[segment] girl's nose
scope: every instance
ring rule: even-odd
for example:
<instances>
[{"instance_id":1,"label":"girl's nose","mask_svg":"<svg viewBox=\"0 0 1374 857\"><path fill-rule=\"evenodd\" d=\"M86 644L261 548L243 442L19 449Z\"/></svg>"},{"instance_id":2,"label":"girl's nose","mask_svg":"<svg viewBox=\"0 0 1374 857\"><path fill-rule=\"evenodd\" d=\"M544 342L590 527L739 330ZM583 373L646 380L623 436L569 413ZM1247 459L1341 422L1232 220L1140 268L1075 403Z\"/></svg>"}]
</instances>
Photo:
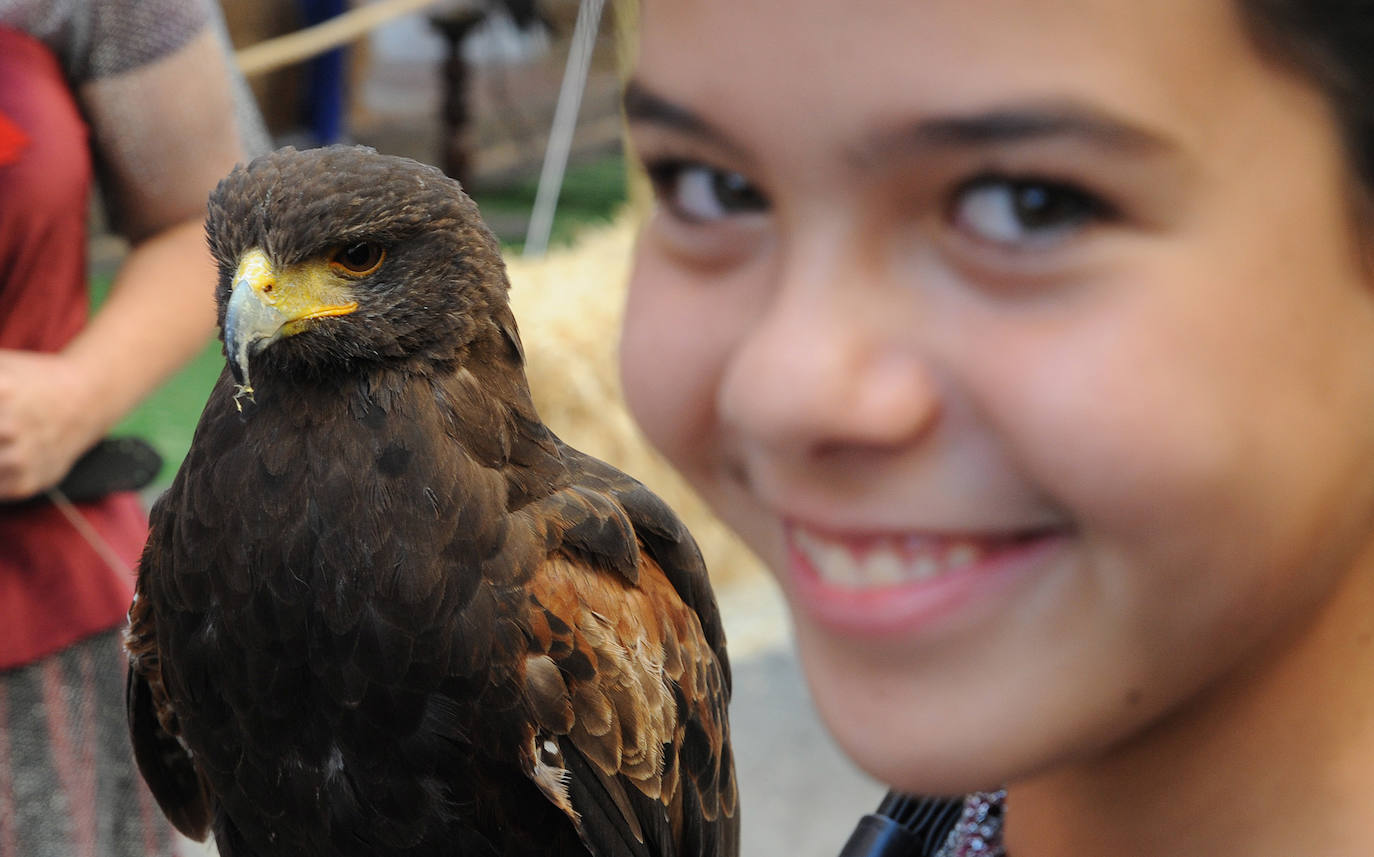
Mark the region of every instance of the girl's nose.
<instances>
[{"instance_id":1,"label":"girl's nose","mask_svg":"<svg viewBox=\"0 0 1374 857\"><path fill-rule=\"evenodd\" d=\"M902 336L898 321L874 302L877 295L857 296L852 290L832 288L791 289L785 285L774 293L774 299L739 341L725 369L719 392L719 414L726 430L743 441L797 456L852 449L878 451L914 444L934 425L941 407L937 381L921 355L914 336Z\"/></svg>"}]
</instances>

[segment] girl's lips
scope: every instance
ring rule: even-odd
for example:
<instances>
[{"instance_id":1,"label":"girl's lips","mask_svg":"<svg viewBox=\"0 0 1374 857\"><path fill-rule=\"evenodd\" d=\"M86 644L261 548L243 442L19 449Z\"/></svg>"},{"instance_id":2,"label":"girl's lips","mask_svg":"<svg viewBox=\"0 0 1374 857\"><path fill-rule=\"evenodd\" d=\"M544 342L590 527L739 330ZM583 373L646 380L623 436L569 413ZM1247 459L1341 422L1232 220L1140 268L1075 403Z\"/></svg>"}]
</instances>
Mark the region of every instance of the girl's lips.
<instances>
[{"instance_id":1,"label":"girl's lips","mask_svg":"<svg viewBox=\"0 0 1374 857\"><path fill-rule=\"evenodd\" d=\"M1064 540L1065 530L1048 528L994 535L952 534L832 535L792 523L785 527L793 598L816 622L850 636L885 636L916 632L939 619L956 613L965 605L986 600L999 588L1024 573Z\"/></svg>"}]
</instances>

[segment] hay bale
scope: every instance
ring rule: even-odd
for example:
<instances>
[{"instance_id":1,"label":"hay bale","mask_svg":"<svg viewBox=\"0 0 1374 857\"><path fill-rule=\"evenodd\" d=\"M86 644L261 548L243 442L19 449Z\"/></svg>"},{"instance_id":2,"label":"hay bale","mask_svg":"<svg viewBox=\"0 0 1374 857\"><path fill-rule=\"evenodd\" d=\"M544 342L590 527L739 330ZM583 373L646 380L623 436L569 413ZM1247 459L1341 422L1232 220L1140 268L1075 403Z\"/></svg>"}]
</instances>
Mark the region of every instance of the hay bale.
<instances>
[{"instance_id":1,"label":"hay bale","mask_svg":"<svg viewBox=\"0 0 1374 857\"><path fill-rule=\"evenodd\" d=\"M512 256L507 262L512 285L511 300L526 350L528 375L535 403L546 424L571 445L618 467L651 487L685 520L701 547L714 583L718 585L761 573L757 559L647 443L629 415L621 393L616 362L616 347L637 220L627 213L608 225L584 229L572 246L552 249L544 258L529 260Z\"/></svg>"}]
</instances>

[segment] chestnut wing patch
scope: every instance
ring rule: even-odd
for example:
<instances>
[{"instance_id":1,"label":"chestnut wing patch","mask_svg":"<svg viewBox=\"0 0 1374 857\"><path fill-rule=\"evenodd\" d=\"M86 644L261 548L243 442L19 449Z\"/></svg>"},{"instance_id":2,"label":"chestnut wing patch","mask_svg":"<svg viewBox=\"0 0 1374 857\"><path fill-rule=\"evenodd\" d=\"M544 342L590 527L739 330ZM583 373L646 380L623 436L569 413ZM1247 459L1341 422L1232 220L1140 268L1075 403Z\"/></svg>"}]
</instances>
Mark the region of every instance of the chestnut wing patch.
<instances>
[{"instance_id":1,"label":"chestnut wing patch","mask_svg":"<svg viewBox=\"0 0 1374 857\"><path fill-rule=\"evenodd\" d=\"M736 797L725 712L728 699L722 668L695 612L684 603L655 562L645 554L638 569L638 586L564 555L551 558L527 585L532 650L524 664L524 690L533 716L526 770L542 791L573 819L583 840L594 853L675 854L674 842L732 842ZM686 853L730 853L715 846ZM697 822L701 829L684 829Z\"/></svg>"}]
</instances>

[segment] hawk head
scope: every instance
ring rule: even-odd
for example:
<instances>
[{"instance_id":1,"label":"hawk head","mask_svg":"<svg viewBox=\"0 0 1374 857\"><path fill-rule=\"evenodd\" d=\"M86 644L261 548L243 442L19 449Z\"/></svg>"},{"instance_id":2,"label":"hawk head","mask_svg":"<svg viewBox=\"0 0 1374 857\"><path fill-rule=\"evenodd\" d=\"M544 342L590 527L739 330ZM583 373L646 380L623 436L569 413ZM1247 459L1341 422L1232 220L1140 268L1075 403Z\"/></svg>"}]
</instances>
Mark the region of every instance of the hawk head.
<instances>
[{"instance_id":1,"label":"hawk head","mask_svg":"<svg viewBox=\"0 0 1374 857\"><path fill-rule=\"evenodd\" d=\"M355 371L364 365L411 359L452 362L506 300L507 283L497 242L481 221L475 204L439 169L362 147L333 146L314 150L281 149L237 168L219 184L210 197L206 233L219 270L217 297L219 318L229 366L241 388L251 391L249 368L263 381L275 375L311 376Z\"/></svg>"}]
</instances>

